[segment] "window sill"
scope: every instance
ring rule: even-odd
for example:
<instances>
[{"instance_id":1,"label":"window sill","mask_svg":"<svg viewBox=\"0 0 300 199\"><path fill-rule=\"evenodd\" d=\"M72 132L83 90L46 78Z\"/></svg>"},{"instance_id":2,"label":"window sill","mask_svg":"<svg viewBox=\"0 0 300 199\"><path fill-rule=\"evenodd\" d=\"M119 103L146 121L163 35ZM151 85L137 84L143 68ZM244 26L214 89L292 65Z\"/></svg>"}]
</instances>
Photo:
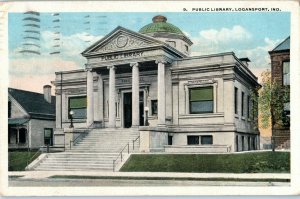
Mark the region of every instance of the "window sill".
<instances>
[{"instance_id":1,"label":"window sill","mask_svg":"<svg viewBox=\"0 0 300 199\"><path fill-rule=\"evenodd\" d=\"M208 118L213 117L211 118L218 117L224 117L224 113L204 113L200 114L189 114L181 115L180 114L179 119L192 118Z\"/></svg>"},{"instance_id":2,"label":"window sill","mask_svg":"<svg viewBox=\"0 0 300 199\"><path fill-rule=\"evenodd\" d=\"M238 119L239 119L239 115L237 114L235 114L235 118Z\"/></svg>"}]
</instances>

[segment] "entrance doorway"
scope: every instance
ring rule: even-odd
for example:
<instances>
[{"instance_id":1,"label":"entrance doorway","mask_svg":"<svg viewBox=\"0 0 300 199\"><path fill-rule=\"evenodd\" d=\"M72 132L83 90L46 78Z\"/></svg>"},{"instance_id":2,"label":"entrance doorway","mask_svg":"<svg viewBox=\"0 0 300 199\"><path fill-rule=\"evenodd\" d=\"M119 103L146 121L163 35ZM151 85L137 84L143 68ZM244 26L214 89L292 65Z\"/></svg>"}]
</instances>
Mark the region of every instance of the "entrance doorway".
<instances>
[{"instance_id":1,"label":"entrance doorway","mask_svg":"<svg viewBox=\"0 0 300 199\"><path fill-rule=\"evenodd\" d=\"M127 92L123 94L123 124L124 128L130 128L132 125L132 94L131 92ZM139 109L140 115L140 126L144 126L144 92L140 91L142 92L139 92Z\"/></svg>"},{"instance_id":2,"label":"entrance doorway","mask_svg":"<svg viewBox=\"0 0 300 199\"><path fill-rule=\"evenodd\" d=\"M124 93L123 100L123 112L124 124L124 128L130 128L132 124L132 93L130 92L126 93Z\"/></svg>"}]
</instances>

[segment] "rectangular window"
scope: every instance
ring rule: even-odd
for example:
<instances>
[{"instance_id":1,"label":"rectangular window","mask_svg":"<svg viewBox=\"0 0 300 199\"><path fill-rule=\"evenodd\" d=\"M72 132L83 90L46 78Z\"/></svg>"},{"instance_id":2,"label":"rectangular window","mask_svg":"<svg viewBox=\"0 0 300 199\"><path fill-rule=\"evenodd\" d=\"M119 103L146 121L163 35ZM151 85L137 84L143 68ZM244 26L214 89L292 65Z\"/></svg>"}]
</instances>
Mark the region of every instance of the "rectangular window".
<instances>
[{"instance_id":1,"label":"rectangular window","mask_svg":"<svg viewBox=\"0 0 300 199\"><path fill-rule=\"evenodd\" d=\"M235 110L235 114L238 114L238 88L235 87L235 94L234 98L235 108L234 106Z\"/></svg>"},{"instance_id":2,"label":"rectangular window","mask_svg":"<svg viewBox=\"0 0 300 199\"><path fill-rule=\"evenodd\" d=\"M245 143L244 136L240 137L242 138L241 142L242 146L242 151L246 150L245 149Z\"/></svg>"},{"instance_id":3,"label":"rectangular window","mask_svg":"<svg viewBox=\"0 0 300 199\"><path fill-rule=\"evenodd\" d=\"M185 47L185 51L188 52L189 48L186 44Z\"/></svg>"},{"instance_id":4,"label":"rectangular window","mask_svg":"<svg viewBox=\"0 0 300 199\"><path fill-rule=\"evenodd\" d=\"M205 87L191 88L189 89L190 111L191 114L208 113L212 113L213 111L213 87L211 86L207 87Z\"/></svg>"},{"instance_id":5,"label":"rectangular window","mask_svg":"<svg viewBox=\"0 0 300 199\"><path fill-rule=\"evenodd\" d=\"M241 95L241 115L244 116L244 92L242 92Z\"/></svg>"},{"instance_id":6,"label":"rectangular window","mask_svg":"<svg viewBox=\"0 0 300 199\"><path fill-rule=\"evenodd\" d=\"M283 85L290 85L290 63L289 61L285 61L284 63L283 61Z\"/></svg>"},{"instance_id":7,"label":"rectangular window","mask_svg":"<svg viewBox=\"0 0 300 199\"><path fill-rule=\"evenodd\" d=\"M170 46L175 48L176 46L176 42L174 41L167 41L167 42Z\"/></svg>"},{"instance_id":8,"label":"rectangular window","mask_svg":"<svg viewBox=\"0 0 300 199\"><path fill-rule=\"evenodd\" d=\"M8 118L11 118L11 101L8 101Z\"/></svg>"},{"instance_id":9,"label":"rectangular window","mask_svg":"<svg viewBox=\"0 0 300 199\"><path fill-rule=\"evenodd\" d=\"M172 145L173 141L173 136L168 136L168 145Z\"/></svg>"},{"instance_id":10,"label":"rectangular window","mask_svg":"<svg viewBox=\"0 0 300 199\"><path fill-rule=\"evenodd\" d=\"M236 140L235 138L236 146L236 150L238 153L239 149L239 142L238 135L236 135Z\"/></svg>"},{"instance_id":11,"label":"rectangular window","mask_svg":"<svg viewBox=\"0 0 300 199\"><path fill-rule=\"evenodd\" d=\"M206 136L201 136L201 144L204 145L212 145L213 143L213 137L210 135L204 135Z\"/></svg>"},{"instance_id":12,"label":"rectangular window","mask_svg":"<svg viewBox=\"0 0 300 199\"><path fill-rule=\"evenodd\" d=\"M46 145L53 146L53 129L51 128L45 128L44 131L44 144Z\"/></svg>"},{"instance_id":13,"label":"rectangular window","mask_svg":"<svg viewBox=\"0 0 300 199\"><path fill-rule=\"evenodd\" d=\"M250 101L250 96L247 96L247 118L250 118L250 105L251 99Z\"/></svg>"},{"instance_id":14,"label":"rectangular window","mask_svg":"<svg viewBox=\"0 0 300 199\"><path fill-rule=\"evenodd\" d=\"M74 112L73 117L73 119L86 119L87 109L87 97L85 96L82 96L78 97L71 97L69 98L69 102L68 106L69 112L72 111ZM70 120L70 116L69 114L69 118Z\"/></svg>"},{"instance_id":15,"label":"rectangular window","mask_svg":"<svg viewBox=\"0 0 300 199\"><path fill-rule=\"evenodd\" d=\"M151 109L152 115L157 115L158 111L157 105L158 107L158 101L156 100L151 100Z\"/></svg>"},{"instance_id":16,"label":"rectangular window","mask_svg":"<svg viewBox=\"0 0 300 199\"><path fill-rule=\"evenodd\" d=\"M199 136L187 136L187 144L190 145L199 145Z\"/></svg>"},{"instance_id":17,"label":"rectangular window","mask_svg":"<svg viewBox=\"0 0 300 199\"><path fill-rule=\"evenodd\" d=\"M247 150L250 150L250 136L248 136L247 142L248 146Z\"/></svg>"}]
</instances>

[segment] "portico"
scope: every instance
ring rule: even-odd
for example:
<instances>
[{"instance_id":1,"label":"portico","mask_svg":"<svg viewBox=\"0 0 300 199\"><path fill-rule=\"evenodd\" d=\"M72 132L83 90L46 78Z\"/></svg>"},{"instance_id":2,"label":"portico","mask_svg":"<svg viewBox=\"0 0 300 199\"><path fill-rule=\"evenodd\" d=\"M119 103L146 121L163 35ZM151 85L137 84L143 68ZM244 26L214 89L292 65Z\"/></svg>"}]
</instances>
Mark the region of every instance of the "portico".
<instances>
[{"instance_id":1,"label":"portico","mask_svg":"<svg viewBox=\"0 0 300 199\"><path fill-rule=\"evenodd\" d=\"M108 120L106 127L112 128L123 127L129 127L125 125L124 106L127 106L124 103L124 93L131 93L130 102L131 107L126 107L131 109L131 123L130 127L136 128L145 122L141 121L141 114L144 114L144 109L147 105L149 84L149 79L143 77L144 73L148 74L152 73L151 77L155 74L157 82L157 102L158 100L157 114L158 124L161 126L165 126L166 117L165 110L166 105L165 102L166 95L165 84L165 69L166 61L154 60L156 61L140 62L135 62L112 65L105 67L90 68L86 70L87 82L86 88L87 88L87 125L88 127L94 124L94 121L103 123L106 117ZM108 104L107 117L104 116L104 93L103 91L104 87L103 76L108 85L108 97L106 105ZM131 75L131 77L124 79L122 78L118 80L117 79L119 69L123 75L125 70L127 74L127 77ZM95 83L97 86L97 92L93 91ZM117 125L117 119L121 120L120 125ZM142 78L140 75L140 68L142 68ZM93 102L96 98L97 102ZM143 106L140 105L142 101Z\"/></svg>"}]
</instances>

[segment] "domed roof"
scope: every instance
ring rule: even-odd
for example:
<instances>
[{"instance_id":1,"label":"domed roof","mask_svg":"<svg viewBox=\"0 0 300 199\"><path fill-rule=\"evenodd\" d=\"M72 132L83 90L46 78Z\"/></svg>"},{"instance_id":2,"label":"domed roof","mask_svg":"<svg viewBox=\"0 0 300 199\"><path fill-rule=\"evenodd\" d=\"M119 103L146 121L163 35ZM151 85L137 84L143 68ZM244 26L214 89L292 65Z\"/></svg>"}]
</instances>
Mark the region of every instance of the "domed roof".
<instances>
[{"instance_id":1,"label":"domed roof","mask_svg":"<svg viewBox=\"0 0 300 199\"><path fill-rule=\"evenodd\" d=\"M143 34L159 32L176 33L174 34L184 35L184 33L177 27L172 24L166 22L167 20L168 19L164 16L159 15L152 18L153 23L151 23L143 27L139 30L139 33Z\"/></svg>"}]
</instances>

